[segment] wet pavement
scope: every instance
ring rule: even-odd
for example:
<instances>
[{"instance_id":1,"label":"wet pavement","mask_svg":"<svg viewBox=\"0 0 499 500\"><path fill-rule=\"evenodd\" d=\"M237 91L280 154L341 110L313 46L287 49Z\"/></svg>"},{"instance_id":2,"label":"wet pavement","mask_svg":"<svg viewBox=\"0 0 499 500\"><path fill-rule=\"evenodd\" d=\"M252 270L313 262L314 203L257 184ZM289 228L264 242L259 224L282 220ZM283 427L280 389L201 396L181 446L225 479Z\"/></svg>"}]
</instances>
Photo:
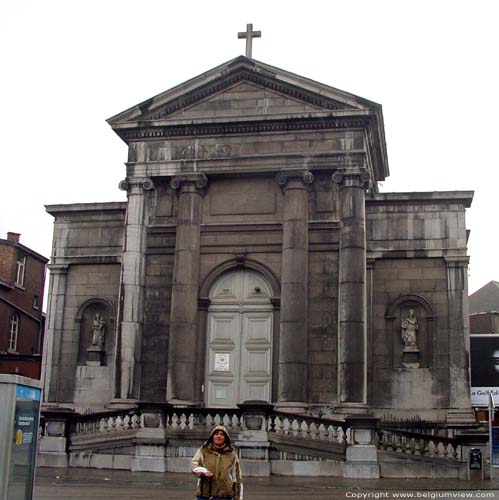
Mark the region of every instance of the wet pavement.
<instances>
[{"instance_id":1,"label":"wet pavement","mask_svg":"<svg viewBox=\"0 0 499 500\"><path fill-rule=\"evenodd\" d=\"M463 481L444 479L390 479L366 480L338 478L286 477L273 476L268 478L246 477L244 484L244 500L328 499L332 500L359 499L377 499L411 498L423 500L469 498L499 498L499 481ZM178 500L194 500L195 478L190 474L137 472L112 470L37 468L33 499L38 500L60 499L69 500L92 499L98 500L111 499Z\"/></svg>"}]
</instances>

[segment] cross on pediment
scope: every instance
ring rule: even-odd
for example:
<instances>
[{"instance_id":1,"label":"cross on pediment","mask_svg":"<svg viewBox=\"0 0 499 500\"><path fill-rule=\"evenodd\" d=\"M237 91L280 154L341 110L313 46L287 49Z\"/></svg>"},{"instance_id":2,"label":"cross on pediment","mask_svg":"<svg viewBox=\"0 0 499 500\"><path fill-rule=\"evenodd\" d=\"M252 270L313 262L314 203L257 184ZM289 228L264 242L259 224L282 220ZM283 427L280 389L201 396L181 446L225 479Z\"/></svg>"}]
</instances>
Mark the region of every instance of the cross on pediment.
<instances>
[{"instance_id":1,"label":"cross on pediment","mask_svg":"<svg viewBox=\"0 0 499 500\"><path fill-rule=\"evenodd\" d=\"M246 57L252 58L252 39L255 38L261 37L261 31L253 31L253 24L247 24L247 28L246 32L238 32L238 39L246 39Z\"/></svg>"}]
</instances>

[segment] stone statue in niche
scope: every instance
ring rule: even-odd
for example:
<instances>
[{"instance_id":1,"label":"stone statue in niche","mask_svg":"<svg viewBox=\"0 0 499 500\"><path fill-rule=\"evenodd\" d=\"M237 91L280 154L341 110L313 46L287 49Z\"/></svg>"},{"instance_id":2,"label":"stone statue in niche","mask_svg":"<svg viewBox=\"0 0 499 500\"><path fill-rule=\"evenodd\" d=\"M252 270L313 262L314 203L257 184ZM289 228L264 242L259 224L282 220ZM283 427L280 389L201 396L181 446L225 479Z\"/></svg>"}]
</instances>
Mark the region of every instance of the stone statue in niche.
<instances>
[{"instance_id":1,"label":"stone statue in niche","mask_svg":"<svg viewBox=\"0 0 499 500\"><path fill-rule=\"evenodd\" d=\"M417 341L417 336L418 324L416 316L414 309L410 309L407 316L403 318L401 326L402 330L401 334L402 340L404 344L404 350L418 350Z\"/></svg>"},{"instance_id":2,"label":"stone statue in niche","mask_svg":"<svg viewBox=\"0 0 499 500\"><path fill-rule=\"evenodd\" d=\"M105 341L105 330L106 322L98 312L94 318L92 322L92 330L91 347L94 348L103 349Z\"/></svg>"}]
</instances>

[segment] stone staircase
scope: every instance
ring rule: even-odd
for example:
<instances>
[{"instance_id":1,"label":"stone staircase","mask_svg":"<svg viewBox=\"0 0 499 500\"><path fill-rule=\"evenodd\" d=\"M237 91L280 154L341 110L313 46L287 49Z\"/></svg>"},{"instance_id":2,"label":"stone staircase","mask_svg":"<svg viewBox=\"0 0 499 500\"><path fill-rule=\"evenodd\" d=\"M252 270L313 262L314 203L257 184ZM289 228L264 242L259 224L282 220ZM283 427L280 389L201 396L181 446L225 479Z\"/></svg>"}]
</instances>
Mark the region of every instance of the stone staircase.
<instances>
[{"instance_id":1,"label":"stone staircase","mask_svg":"<svg viewBox=\"0 0 499 500\"><path fill-rule=\"evenodd\" d=\"M366 416L347 417L343 420L328 419L276 411L271 405L256 403L242 404L236 409L175 408L166 404L148 404L142 403L133 408L85 414L46 408L42 413L38 466L111 468L137 471L190 472L190 461L196 450L206 438L215 425L225 425L239 451L246 476L289 475L320 475L367 478L386 477L442 477L465 478L468 449L472 446L485 448L484 440L444 426L408 430L380 424L377 418Z\"/></svg>"}]
</instances>

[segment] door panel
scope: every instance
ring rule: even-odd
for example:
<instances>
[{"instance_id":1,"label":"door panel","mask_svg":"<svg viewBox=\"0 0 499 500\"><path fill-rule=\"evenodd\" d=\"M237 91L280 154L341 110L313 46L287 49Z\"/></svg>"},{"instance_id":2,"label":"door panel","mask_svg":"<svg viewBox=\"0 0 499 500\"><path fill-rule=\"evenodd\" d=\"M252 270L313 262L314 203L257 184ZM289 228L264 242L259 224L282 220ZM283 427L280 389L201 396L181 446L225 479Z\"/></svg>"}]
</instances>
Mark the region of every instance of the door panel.
<instances>
[{"instance_id":1,"label":"door panel","mask_svg":"<svg viewBox=\"0 0 499 500\"><path fill-rule=\"evenodd\" d=\"M244 314L242 325L242 337L240 397L243 400L259 400L270 401L271 367L271 343L272 311L263 311L255 312L251 311Z\"/></svg>"},{"instance_id":2,"label":"door panel","mask_svg":"<svg viewBox=\"0 0 499 500\"><path fill-rule=\"evenodd\" d=\"M208 349L208 378L207 383L208 405L213 406L233 407L236 403L237 399L237 387L239 383L238 362L239 354L238 350L239 348L237 339L240 328L240 314L237 312L215 312L209 314L209 329L208 336L209 340Z\"/></svg>"}]
</instances>

